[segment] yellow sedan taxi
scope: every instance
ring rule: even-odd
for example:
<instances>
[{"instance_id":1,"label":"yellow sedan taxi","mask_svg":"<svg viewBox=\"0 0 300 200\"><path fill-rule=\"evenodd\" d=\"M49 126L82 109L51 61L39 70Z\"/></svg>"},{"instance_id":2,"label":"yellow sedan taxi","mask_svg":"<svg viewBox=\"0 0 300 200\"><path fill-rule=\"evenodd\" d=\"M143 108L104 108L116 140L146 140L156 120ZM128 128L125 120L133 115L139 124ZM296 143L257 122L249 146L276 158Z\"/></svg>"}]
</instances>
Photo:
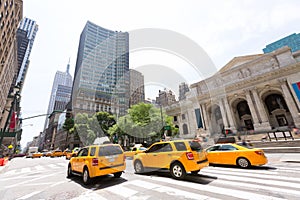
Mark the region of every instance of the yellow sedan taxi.
<instances>
[{"instance_id":1,"label":"yellow sedan taxi","mask_svg":"<svg viewBox=\"0 0 300 200\"><path fill-rule=\"evenodd\" d=\"M109 174L113 174L115 178L119 178L122 174L126 167L125 156L122 147L118 144L105 144L101 145L93 145L81 148L81 149L76 156L71 158L68 166L67 177L72 177L73 175L77 175L82 176L83 184L89 184L92 178L99 176L107 175Z\"/></svg>"},{"instance_id":2,"label":"yellow sedan taxi","mask_svg":"<svg viewBox=\"0 0 300 200\"><path fill-rule=\"evenodd\" d=\"M210 164L219 164L232 165L236 165L242 168L247 168L251 166L256 166L265 165L268 161L263 151L263 150L255 148L249 148L233 143L228 143L224 144L216 144L206 149L207 155L208 160Z\"/></svg>"},{"instance_id":3,"label":"yellow sedan taxi","mask_svg":"<svg viewBox=\"0 0 300 200\"><path fill-rule=\"evenodd\" d=\"M41 158L43 155L43 153L37 152L32 154L32 158Z\"/></svg>"},{"instance_id":4,"label":"yellow sedan taxi","mask_svg":"<svg viewBox=\"0 0 300 200\"><path fill-rule=\"evenodd\" d=\"M136 155L138 153L143 152L148 149L144 147L134 147L129 151L125 151L124 153L127 159L128 158L133 158L135 154Z\"/></svg>"}]
</instances>

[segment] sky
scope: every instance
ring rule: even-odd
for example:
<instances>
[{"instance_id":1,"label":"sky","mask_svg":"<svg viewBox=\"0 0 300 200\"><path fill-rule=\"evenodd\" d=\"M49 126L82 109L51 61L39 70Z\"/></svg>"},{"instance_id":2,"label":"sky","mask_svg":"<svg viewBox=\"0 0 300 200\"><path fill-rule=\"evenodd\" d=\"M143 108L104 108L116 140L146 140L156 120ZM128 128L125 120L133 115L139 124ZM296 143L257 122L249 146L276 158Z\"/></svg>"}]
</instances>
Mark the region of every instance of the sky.
<instances>
[{"instance_id":1,"label":"sky","mask_svg":"<svg viewBox=\"0 0 300 200\"><path fill-rule=\"evenodd\" d=\"M23 118L46 114L53 82L56 71L65 71L70 58L70 72L73 77L75 67L80 34L88 20L104 28L116 31L128 32L132 35L136 34L138 30L147 30L143 34L149 36L149 29L156 30L161 30L165 33L171 33L175 36L174 49L162 50L158 48L151 49L143 48L130 53L130 68L146 70L151 66L155 69L167 69L170 73L165 72L162 76L172 82L177 75L189 84L195 83L206 77L206 69L211 68L218 70L235 57L239 56L263 53L262 49L268 44L294 33L299 33L299 25L300 17L299 13L300 1L296 0L207 0L191 0L187 1L181 0L133 0L127 1L115 0L23 0L23 16L36 21L39 27L30 56L30 64L23 87L21 105ZM23 147L43 130L45 117L37 117L23 121L23 131L21 145ZM180 49L173 50L186 42L191 42L197 46L195 52L191 47L188 53L193 55L196 60L198 53L212 62L204 63L199 73L195 71L188 59L184 59L179 53ZM157 82L153 83L151 79L161 74L156 72L149 77L145 77L148 81L146 85L146 97L155 98L160 88L168 86L167 84ZM169 38L154 37L160 44ZM184 38L182 43L177 42L176 38ZM149 39L145 37L145 42Z\"/></svg>"}]
</instances>

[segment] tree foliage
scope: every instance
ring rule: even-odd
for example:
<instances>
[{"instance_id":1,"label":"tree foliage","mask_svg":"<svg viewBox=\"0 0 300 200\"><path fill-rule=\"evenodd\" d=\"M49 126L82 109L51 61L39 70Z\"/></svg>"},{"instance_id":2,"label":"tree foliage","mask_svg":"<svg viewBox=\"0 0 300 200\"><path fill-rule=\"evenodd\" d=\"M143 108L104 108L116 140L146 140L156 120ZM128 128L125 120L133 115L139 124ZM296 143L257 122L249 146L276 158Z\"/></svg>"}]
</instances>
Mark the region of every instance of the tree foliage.
<instances>
[{"instance_id":1,"label":"tree foliage","mask_svg":"<svg viewBox=\"0 0 300 200\"><path fill-rule=\"evenodd\" d=\"M108 130L109 135L116 135L120 136L126 134L134 137L141 138L161 138L161 136L165 125L171 126L171 132L176 132L174 124L172 122L172 117L168 116L160 109L155 107L151 104L140 103L131 107L128 111L128 114L119 118L118 123Z\"/></svg>"}]
</instances>

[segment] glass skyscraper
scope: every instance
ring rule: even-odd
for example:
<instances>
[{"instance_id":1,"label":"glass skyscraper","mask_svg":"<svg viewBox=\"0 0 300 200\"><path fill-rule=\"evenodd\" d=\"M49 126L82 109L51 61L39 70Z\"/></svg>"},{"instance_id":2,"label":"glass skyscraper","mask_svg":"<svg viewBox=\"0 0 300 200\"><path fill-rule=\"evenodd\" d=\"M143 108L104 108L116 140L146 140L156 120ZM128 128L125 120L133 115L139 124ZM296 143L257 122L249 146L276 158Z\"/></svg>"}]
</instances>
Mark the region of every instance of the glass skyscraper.
<instances>
[{"instance_id":1,"label":"glass skyscraper","mask_svg":"<svg viewBox=\"0 0 300 200\"><path fill-rule=\"evenodd\" d=\"M38 30L38 26L35 21L28 18L24 18L20 23L17 32L18 53L18 73L16 83L23 82L24 82L25 76L28 69L29 63L29 58L35 38L36 34Z\"/></svg>"},{"instance_id":2,"label":"glass skyscraper","mask_svg":"<svg viewBox=\"0 0 300 200\"><path fill-rule=\"evenodd\" d=\"M298 33L299 34L294 33L277 41L267 45L263 50L264 53L268 53L280 48L286 46L290 47L292 52L294 52L300 50L300 34Z\"/></svg>"},{"instance_id":3,"label":"glass skyscraper","mask_svg":"<svg viewBox=\"0 0 300 200\"><path fill-rule=\"evenodd\" d=\"M109 112L118 116L125 115L129 105L129 98L130 94L129 85L129 34L126 32L112 31L101 27L89 21L88 20L81 34L80 39L77 56L72 95L72 104L74 112L84 112L91 113L99 111Z\"/></svg>"}]
</instances>

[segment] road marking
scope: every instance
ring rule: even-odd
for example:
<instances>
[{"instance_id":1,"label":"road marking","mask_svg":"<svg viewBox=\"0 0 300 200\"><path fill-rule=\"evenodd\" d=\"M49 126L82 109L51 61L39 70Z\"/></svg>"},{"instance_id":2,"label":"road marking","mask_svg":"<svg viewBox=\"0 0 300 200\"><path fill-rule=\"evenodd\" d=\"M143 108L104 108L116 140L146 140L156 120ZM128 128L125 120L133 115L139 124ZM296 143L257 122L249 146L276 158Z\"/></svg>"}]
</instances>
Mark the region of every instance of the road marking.
<instances>
[{"instance_id":1,"label":"road marking","mask_svg":"<svg viewBox=\"0 0 300 200\"><path fill-rule=\"evenodd\" d=\"M71 199L72 200L88 200L86 199L91 200L95 199L100 200L107 200L107 199L97 194L96 192L92 191L88 191L83 193L79 196Z\"/></svg>"},{"instance_id":2,"label":"road marking","mask_svg":"<svg viewBox=\"0 0 300 200\"><path fill-rule=\"evenodd\" d=\"M105 189L105 191L107 191L111 192L115 194L117 194L123 197L128 198L138 193L138 191L127 188L121 185L116 185Z\"/></svg>"},{"instance_id":3,"label":"road marking","mask_svg":"<svg viewBox=\"0 0 300 200\"><path fill-rule=\"evenodd\" d=\"M45 170L45 167L40 165L36 165L38 166L35 166L36 170L40 170L41 171Z\"/></svg>"},{"instance_id":4,"label":"road marking","mask_svg":"<svg viewBox=\"0 0 300 200\"><path fill-rule=\"evenodd\" d=\"M234 197L242 199L253 200L261 199L268 200L282 200L285 198L279 198L272 196L268 196L255 193L252 192L242 191L238 189L232 189L224 188L208 185L201 185L189 182L175 181L173 179L151 176L153 177L145 177L145 178L158 181L160 182L164 182L170 184L177 185L182 187L183 186L198 190L225 195Z\"/></svg>"},{"instance_id":5,"label":"road marking","mask_svg":"<svg viewBox=\"0 0 300 200\"><path fill-rule=\"evenodd\" d=\"M31 169L29 168L21 168L20 174L21 173L27 173L31 171Z\"/></svg>"},{"instance_id":6,"label":"road marking","mask_svg":"<svg viewBox=\"0 0 300 200\"><path fill-rule=\"evenodd\" d=\"M54 164L49 164L48 166L54 169L56 169L60 168L60 167Z\"/></svg>"},{"instance_id":7,"label":"road marking","mask_svg":"<svg viewBox=\"0 0 300 200\"><path fill-rule=\"evenodd\" d=\"M186 191L179 189L169 187L158 184L150 183L145 181L139 180L135 180L128 183L136 186L145 188L151 190L156 191L161 193L165 193L168 195L173 196L177 196L184 197L184 199L197 199L206 200L204 199L219 200L216 198L212 198L208 196L195 193Z\"/></svg>"},{"instance_id":8,"label":"road marking","mask_svg":"<svg viewBox=\"0 0 300 200\"><path fill-rule=\"evenodd\" d=\"M254 178L242 177L228 175L224 175L217 173L219 172L214 172L208 173L210 172L205 172L205 175L214 176L218 176L216 177L221 178L227 180L232 180L246 182L250 182L257 183L265 185L265 184L269 185L282 186L289 187L300 188L300 184L296 183L292 183L283 181L259 179Z\"/></svg>"},{"instance_id":9,"label":"road marking","mask_svg":"<svg viewBox=\"0 0 300 200\"><path fill-rule=\"evenodd\" d=\"M15 187L21 185L27 184L29 182L45 178L51 176L58 175L56 174L47 174L49 175L45 175L34 179L32 179L25 181L14 184L13 185L5 186L5 188L10 188Z\"/></svg>"},{"instance_id":10,"label":"road marking","mask_svg":"<svg viewBox=\"0 0 300 200\"><path fill-rule=\"evenodd\" d=\"M58 165L65 167L69 166L68 165L67 163L55 163Z\"/></svg>"},{"instance_id":11,"label":"road marking","mask_svg":"<svg viewBox=\"0 0 300 200\"><path fill-rule=\"evenodd\" d=\"M223 169L217 169L205 168L207 169L202 169L201 172L206 173L206 172L211 173L213 173L231 175L241 176L253 178L262 178L270 180L272 179L277 180L289 181L300 182L300 180L299 178L295 178L291 177L277 175L277 176L265 174L259 174L251 173L243 172L245 173L234 171L236 172L221 170Z\"/></svg>"},{"instance_id":12,"label":"road marking","mask_svg":"<svg viewBox=\"0 0 300 200\"><path fill-rule=\"evenodd\" d=\"M27 199L41 192L42 191L37 191L33 192L24 196L21 197L15 200L20 200Z\"/></svg>"}]
</instances>

